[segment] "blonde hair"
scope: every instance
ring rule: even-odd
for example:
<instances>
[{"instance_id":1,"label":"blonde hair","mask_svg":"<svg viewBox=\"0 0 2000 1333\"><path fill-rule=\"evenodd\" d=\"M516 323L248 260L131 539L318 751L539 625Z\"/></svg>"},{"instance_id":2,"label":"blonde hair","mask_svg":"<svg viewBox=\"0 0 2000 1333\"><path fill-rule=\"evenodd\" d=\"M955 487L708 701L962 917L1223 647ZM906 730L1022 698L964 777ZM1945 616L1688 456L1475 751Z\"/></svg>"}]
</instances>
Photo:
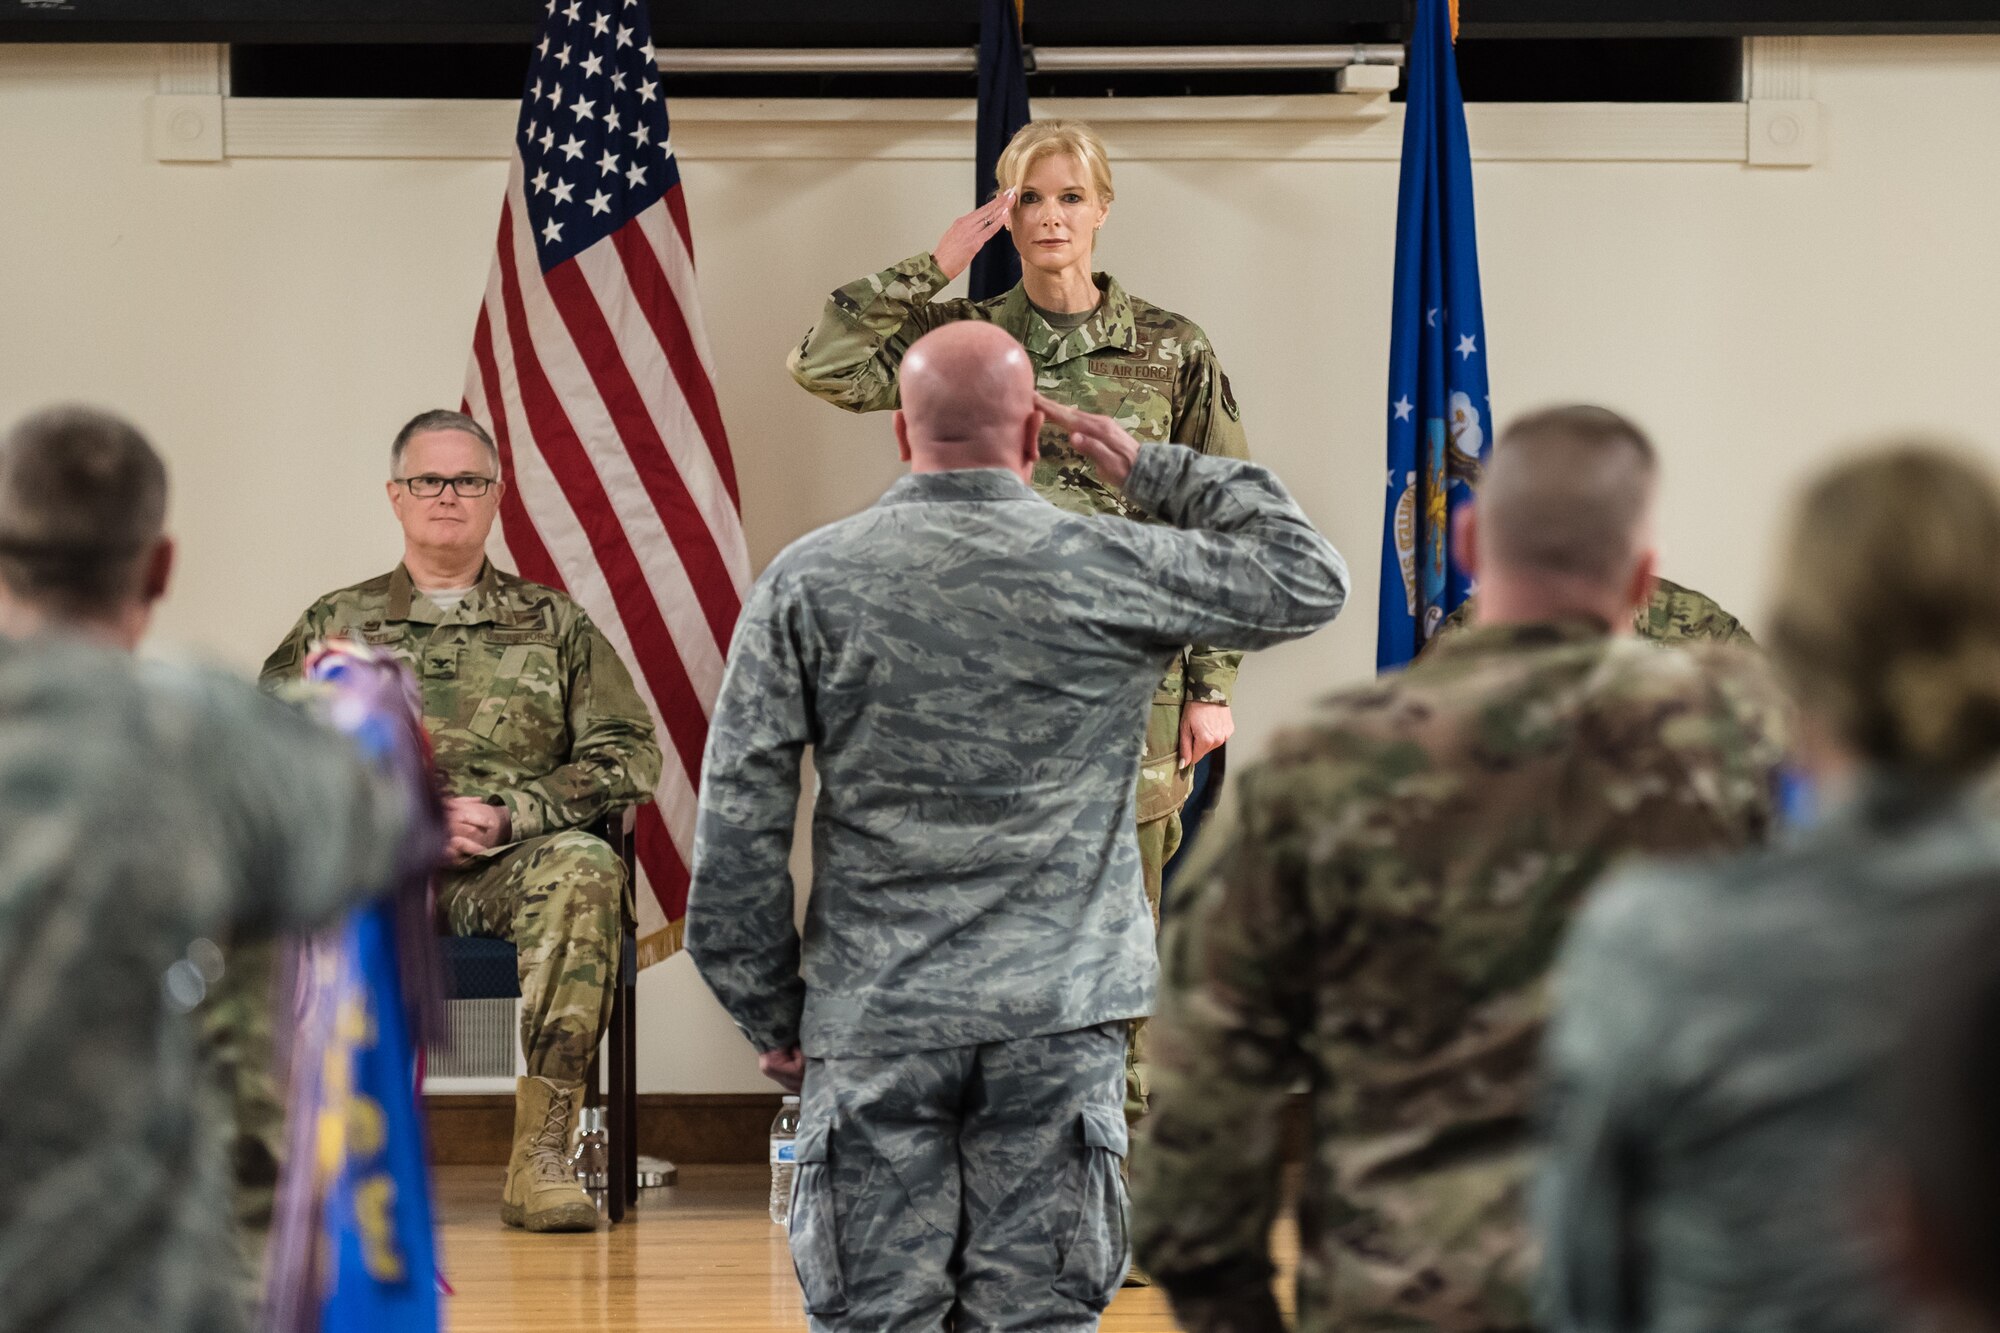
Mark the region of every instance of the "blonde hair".
<instances>
[{"instance_id":1,"label":"blonde hair","mask_svg":"<svg viewBox=\"0 0 2000 1333\"><path fill-rule=\"evenodd\" d=\"M1063 155L1074 157L1084 168L1101 203L1110 203L1114 197L1111 171L1105 146L1096 133L1083 121L1059 119L1029 123L1019 130L1003 151L996 165L998 189L1020 188L1035 164L1048 157Z\"/></svg>"},{"instance_id":2,"label":"blonde hair","mask_svg":"<svg viewBox=\"0 0 2000 1333\"><path fill-rule=\"evenodd\" d=\"M1833 468L1810 487L1797 507L1778 577L1778 592L1769 647L1805 707L1828 724L1841 739L1874 764L1952 781L1972 777L2000 757L2000 491L1986 467L1963 453L1924 441L1896 441Z\"/></svg>"}]
</instances>

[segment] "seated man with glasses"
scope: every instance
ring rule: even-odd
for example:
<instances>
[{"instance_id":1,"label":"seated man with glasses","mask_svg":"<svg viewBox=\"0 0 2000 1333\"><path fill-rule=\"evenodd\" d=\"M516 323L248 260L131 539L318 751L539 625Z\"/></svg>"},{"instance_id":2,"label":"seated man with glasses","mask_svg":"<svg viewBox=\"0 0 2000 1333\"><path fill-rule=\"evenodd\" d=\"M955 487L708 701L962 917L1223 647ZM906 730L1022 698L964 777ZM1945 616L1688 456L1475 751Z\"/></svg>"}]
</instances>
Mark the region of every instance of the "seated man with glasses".
<instances>
[{"instance_id":1,"label":"seated man with glasses","mask_svg":"<svg viewBox=\"0 0 2000 1333\"><path fill-rule=\"evenodd\" d=\"M518 949L527 1076L518 1081L514 1140L502 1210L503 1221L533 1231L591 1230L597 1211L571 1174L566 1155L590 1060L608 1020L617 972L625 868L609 846L583 828L608 812L650 799L662 762L649 713L612 645L575 602L558 592L496 569L483 555L504 488L495 443L476 421L457 412L432 410L407 423L393 443L388 496L405 533L404 560L389 574L325 596L310 606L262 670L266 682L294 675L314 641L335 636L364 640L394 652L415 670L446 796L453 865L439 880L439 904L453 934L509 938Z\"/></svg>"}]
</instances>

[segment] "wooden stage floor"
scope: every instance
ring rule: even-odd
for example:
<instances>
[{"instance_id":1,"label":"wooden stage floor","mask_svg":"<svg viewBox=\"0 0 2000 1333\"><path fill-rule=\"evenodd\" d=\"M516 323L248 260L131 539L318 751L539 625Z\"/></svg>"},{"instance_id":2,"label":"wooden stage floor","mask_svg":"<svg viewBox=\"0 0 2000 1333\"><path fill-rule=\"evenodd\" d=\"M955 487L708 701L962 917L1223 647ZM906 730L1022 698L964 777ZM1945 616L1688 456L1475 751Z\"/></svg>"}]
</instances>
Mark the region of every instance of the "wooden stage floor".
<instances>
[{"instance_id":1,"label":"wooden stage floor","mask_svg":"<svg viewBox=\"0 0 2000 1333\"><path fill-rule=\"evenodd\" d=\"M676 1333L742 1333L806 1329L783 1232L770 1223L766 1210L767 1174L761 1166L683 1166L676 1188L649 1192L621 1226L578 1235L534 1236L503 1226L497 1218L501 1171L483 1167L442 1167L436 1175L447 1276L458 1293L446 1302L446 1328L452 1333L548 1333L552 1328L587 1333L672 1330ZM1128 1289L1116 1300L1102 1326L1109 1333L1168 1333L1176 1327L1163 1296L1153 1289ZM1288 1271L1295 1251L1286 1234L1279 1250Z\"/></svg>"}]
</instances>

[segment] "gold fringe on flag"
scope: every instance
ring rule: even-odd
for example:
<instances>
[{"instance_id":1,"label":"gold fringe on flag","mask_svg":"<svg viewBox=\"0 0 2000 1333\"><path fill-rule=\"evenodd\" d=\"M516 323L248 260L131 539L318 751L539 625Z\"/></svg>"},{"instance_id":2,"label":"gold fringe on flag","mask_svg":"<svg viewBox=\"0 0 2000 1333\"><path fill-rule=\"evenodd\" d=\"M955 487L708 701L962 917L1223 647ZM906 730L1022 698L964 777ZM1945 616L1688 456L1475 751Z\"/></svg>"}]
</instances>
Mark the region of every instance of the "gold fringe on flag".
<instances>
[{"instance_id":1,"label":"gold fringe on flag","mask_svg":"<svg viewBox=\"0 0 2000 1333\"><path fill-rule=\"evenodd\" d=\"M1453 42L1457 40L1459 33L1459 11L1460 7L1459 0L1449 0L1449 8L1451 20L1451 31ZM1017 0L1018 4L1022 0Z\"/></svg>"},{"instance_id":2,"label":"gold fringe on flag","mask_svg":"<svg viewBox=\"0 0 2000 1333\"><path fill-rule=\"evenodd\" d=\"M636 965L639 970L643 970L669 958L683 947L684 931L684 921L673 921L661 929L636 940Z\"/></svg>"}]
</instances>

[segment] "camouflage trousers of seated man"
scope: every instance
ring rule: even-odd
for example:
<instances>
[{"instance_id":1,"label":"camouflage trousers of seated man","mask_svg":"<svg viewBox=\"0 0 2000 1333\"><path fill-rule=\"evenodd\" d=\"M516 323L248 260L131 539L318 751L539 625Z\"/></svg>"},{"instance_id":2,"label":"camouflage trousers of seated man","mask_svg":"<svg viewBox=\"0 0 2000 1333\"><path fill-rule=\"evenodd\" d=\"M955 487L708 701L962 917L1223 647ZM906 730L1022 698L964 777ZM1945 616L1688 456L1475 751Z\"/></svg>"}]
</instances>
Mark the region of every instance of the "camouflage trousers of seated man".
<instances>
[{"instance_id":1,"label":"camouflage trousers of seated man","mask_svg":"<svg viewBox=\"0 0 2000 1333\"><path fill-rule=\"evenodd\" d=\"M517 949L521 997L520 1035L528 1075L566 1082L582 1081L609 1018L618 975L621 907L627 889L624 865L607 842L583 830L566 830L507 845L442 873L438 885L439 909L452 935L510 939Z\"/></svg>"},{"instance_id":2,"label":"camouflage trousers of seated man","mask_svg":"<svg viewBox=\"0 0 2000 1333\"><path fill-rule=\"evenodd\" d=\"M1129 1260L1123 1163L1128 1134L1119 1108L1127 1024L1118 1022L1053 1035L885 1057L809 1058L804 1078L790 1221L790 1247L813 1333L1088 1333L1118 1290Z\"/></svg>"}]
</instances>

